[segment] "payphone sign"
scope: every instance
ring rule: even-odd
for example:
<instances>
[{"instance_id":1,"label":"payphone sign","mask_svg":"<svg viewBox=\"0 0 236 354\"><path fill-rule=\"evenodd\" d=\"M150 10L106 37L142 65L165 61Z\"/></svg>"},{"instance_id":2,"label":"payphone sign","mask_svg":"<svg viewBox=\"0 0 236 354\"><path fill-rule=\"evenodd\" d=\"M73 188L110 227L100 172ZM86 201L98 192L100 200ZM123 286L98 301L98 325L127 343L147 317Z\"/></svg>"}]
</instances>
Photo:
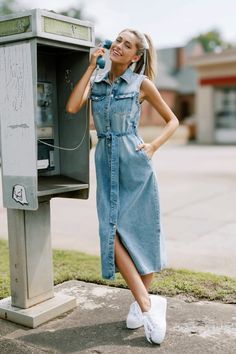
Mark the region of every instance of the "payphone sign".
<instances>
[{"instance_id":1,"label":"payphone sign","mask_svg":"<svg viewBox=\"0 0 236 354\"><path fill-rule=\"evenodd\" d=\"M42 26L42 30L45 32L57 35L64 36L77 39L88 41L91 41L91 32L89 27L84 26L55 19L44 16L43 17Z\"/></svg>"},{"instance_id":2,"label":"payphone sign","mask_svg":"<svg viewBox=\"0 0 236 354\"><path fill-rule=\"evenodd\" d=\"M23 33L31 31L30 24L30 17L28 16L24 17L23 17L10 20L6 21L0 22L0 37Z\"/></svg>"}]
</instances>

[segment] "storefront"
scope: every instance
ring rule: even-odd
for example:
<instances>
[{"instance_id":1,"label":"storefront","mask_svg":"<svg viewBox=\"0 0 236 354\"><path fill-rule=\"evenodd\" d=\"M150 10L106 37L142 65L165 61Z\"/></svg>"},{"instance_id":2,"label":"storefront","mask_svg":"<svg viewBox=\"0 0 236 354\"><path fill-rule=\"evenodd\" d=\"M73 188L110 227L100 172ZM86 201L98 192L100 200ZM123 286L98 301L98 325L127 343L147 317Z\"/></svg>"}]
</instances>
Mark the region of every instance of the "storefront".
<instances>
[{"instance_id":1,"label":"storefront","mask_svg":"<svg viewBox=\"0 0 236 354\"><path fill-rule=\"evenodd\" d=\"M198 85L195 104L197 131L197 139L199 143L208 144L212 144L216 143L223 144L236 144L236 48L217 53L212 53L203 55L189 60L189 65L195 67L198 73Z\"/></svg>"}]
</instances>

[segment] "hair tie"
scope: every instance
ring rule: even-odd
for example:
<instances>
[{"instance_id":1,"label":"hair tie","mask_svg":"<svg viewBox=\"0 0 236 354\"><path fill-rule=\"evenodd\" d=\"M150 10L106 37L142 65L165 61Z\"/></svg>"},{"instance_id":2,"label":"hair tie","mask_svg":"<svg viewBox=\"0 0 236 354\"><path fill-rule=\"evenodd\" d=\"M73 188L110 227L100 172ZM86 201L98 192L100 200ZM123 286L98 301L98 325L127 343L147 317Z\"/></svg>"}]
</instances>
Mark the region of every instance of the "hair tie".
<instances>
[{"instance_id":1,"label":"hair tie","mask_svg":"<svg viewBox=\"0 0 236 354\"><path fill-rule=\"evenodd\" d=\"M144 48L145 50L149 49L149 45L145 35L146 34L142 33L143 41Z\"/></svg>"},{"instance_id":2,"label":"hair tie","mask_svg":"<svg viewBox=\"0 0 236 354\"><path fill-rule=\"evenodd\" d=\"M143 61L143 65L140 73L141 75L145 73L144 72L146 67L146 62L147 56L146 49L144 50L143 59L144 57Z\"/></svg>"}]
</instances>

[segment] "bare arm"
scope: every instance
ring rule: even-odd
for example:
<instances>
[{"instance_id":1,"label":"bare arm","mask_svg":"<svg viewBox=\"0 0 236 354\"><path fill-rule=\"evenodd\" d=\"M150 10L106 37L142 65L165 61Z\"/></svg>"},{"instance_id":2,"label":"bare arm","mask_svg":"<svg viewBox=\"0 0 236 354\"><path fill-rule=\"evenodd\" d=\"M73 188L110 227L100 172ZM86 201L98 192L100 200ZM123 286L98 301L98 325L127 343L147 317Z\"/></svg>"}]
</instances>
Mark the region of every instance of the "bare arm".
<instances>
[{"instance_id":1,"label":"bare arm","mask_svg":"<svg viewBox=\"0 0 236 354\"><path fill-rule=\"evenodd\" d=\"M162 117L165 120L166 124L161 134L149 144L139 144L138 148L145 148L146 152L151 157L155 151L171 137L179 125L179 121L175 115L163 99L160 94L155 85L148 79L144 79L141 86L141 93L142 99L147 100ZM145 147L145 145L150 145L148 146Z\"/></svg>"},{"instance_id":2,"label":"bare arm","mask_svg":"<svg viewBox=\"0 0 236 354\"><path fill-rule=\"evenodd\" d=\"M103 48L99 48L95 50L96 51L92 54L91 59L89 65L85 72L81 78L77 83L73 89L67 102L66 107L66 112L71 113L77 113L81 108L84 104L88 98L90 85L90 79L94 70L95 70L96 66L96 61L98 56L104 55L105 50Z\"/></svg>"}]
</instances>

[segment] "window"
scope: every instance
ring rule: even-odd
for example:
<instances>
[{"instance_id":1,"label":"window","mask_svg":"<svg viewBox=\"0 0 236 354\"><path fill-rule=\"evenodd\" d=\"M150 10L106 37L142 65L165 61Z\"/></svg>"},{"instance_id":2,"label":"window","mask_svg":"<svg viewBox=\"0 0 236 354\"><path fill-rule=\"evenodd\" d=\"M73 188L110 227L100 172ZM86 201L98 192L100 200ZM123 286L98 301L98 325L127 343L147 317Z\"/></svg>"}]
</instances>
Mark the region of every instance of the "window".
<instances>
[{"instance_id":1,"label":"window","mask_svg":"<svg viewBox=\"0 0 236 354\"><path fill-rule=\"evenodd\" d=\"M215 89L215 118L216 128L236 129L236 87L229 87L225 88Z\"/></svg>"}]
</instances>

